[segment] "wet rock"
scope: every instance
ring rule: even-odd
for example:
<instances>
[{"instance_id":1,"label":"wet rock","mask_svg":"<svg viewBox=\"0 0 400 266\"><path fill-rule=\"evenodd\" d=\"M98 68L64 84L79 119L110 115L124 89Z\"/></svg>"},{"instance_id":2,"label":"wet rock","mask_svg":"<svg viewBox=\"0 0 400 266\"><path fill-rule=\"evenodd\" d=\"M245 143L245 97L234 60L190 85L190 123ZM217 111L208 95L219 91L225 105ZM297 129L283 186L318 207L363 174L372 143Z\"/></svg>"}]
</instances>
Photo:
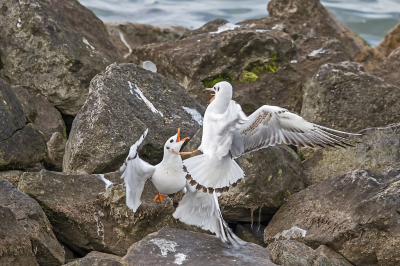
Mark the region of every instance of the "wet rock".
<instances>
[{"instance_id":1,"label":"wet rock","mask_svg":"<svg viewBox=\"0 0 400 266\"><path fill-rule=\"evenodd\" d=\"M339 39L343 44L350 55L352 60L361 63L369 73L375 66L383 61L382 55L374 49L363 39L355 33L348 29L329 11L321 4L319 0L273 0L268 3L268 12L271 17L280 20L283 25L291 32L304 35L308 37L331 37Z\"/></svg>"},{"instance_id":2,"label":"wet rock","mask_svg":"<svg viewBox=\"0 0 400 266\"><path fill-rule=\"evenodd\" d=\"M266 249L252 243L247 243L240 248L236 249L221 242L220 239L210 235L170 228L167 227L149 235L142 240L132 245L129 249L128 254L121 259L124 266L148 265L172 265L174 264L191 266L200 264L205 266L212 265L259 265L268 266L277 265L270 261L270 254Z\"/></svg>"},{"instance_id":3,"label":"wet rock","mask_svg":"<svg viewBox=\"0 0 400 266\"><path fill-rule=\"evenodd\" d=\"M22 229L22 231L29 239L37 261L42 266L51 266L62 265L64 262L64 251L52 231L52 227L49 221L37 202L24 193L17 190L12 184L5 180L0 180L0 205L10 209L13 213L19 224Z\"/></svg>"},{"instance_id":4,"label":"wet rock","mask_svg":"<svg viewBox=\"0 0 400 266\"><path fill-rule=\"evenodd\" d=\"M17 187L19 182L19 180L20 176L24 173L21 171L16 170L13 170L9 171L4 171L0 172L0 179L4 179L10 182L13 186Z\"/></svg>"},{"instance_id":5,"label":"wet rock","mask_svg":"<svg viewBox=\"0 0 400 266\"><path fill-rule=\"evenodd\" d=\"M105 22L111 40L114 45L121 53L121 54L126 55L133 51L131 49L144 45L154 43L160 43L174 41L178 39L187 31L190 31L186 28L181 26L174 26L160 25L156 26L137 23L123 22L124 23L116 22Z\"/></svg>"},{"instance_id":6,"label":"wet rock","mask_svg":"<svg viewBox=\"0 0 400 266\"><path fill-rule=\"evenodd\" d=\"M35 104L34 100L32 97L24 87L16 85L11 87L14 92L19 100L21 104L26 117L27 122L32 123L34 123L37 116L38 111Z\"/></svg>"},{"instance_id":7,"label":"wet rock","mask_svg":"<svg viewBox=\"0 0 400 266\"><path fill-rule=\"evenodd\" d=\"M0 204L0 221L1 219L0 228L0 265L27 266L38 266L35 256L32 251L32 246L29 237L24 233L22 228L17 221L16 217L10 208L5 207Z\"/></svg>"},{"instance_id":8,"label":"wet rock","mask_svg":"<svg viewBox=\"0 0 400 266\"><path fill-rule=\"evenodd\" d=\"M356 132L364 128L383 126L400 121L400 88L392 86L384 82L379 78L366 74L360 64L351 62L343 62L336 64L327 64L322 66L306 88L301 115L306 119L320 125L349 132Z\"/></svg>"},{"instance_id":9,"label":"wet rock","mask_svg":"<svg viewBox=\"0 0 400 266\"><path fill-rule=\"evenodd\" d=\"M394 50L390 54L381 65L380 65L372 71L372 75L381 78L384 82L395 86L400 87L399 71L400 63L399 64L400 58L400 47Z\"/></svg>"},{"instance_id":10,"label":"wet rock","mask_svg":"<svg viewBox=\"0 0 400 266\"><path fill-rule=\"evenodd\" d=\"M307 185L314 184L331 177L361 168L375 172L394 164L400 161L400 123L379 128L371 128L361 131L362 136L355 139L361 143L355 143L355 147L349 147L345 149L339 148L331 148L321 149L317 151L309 158L301 163L307 177L306 181Z\"/></svg>"},{"instance_id":11,"label":"wet rock","mask_svg":"<svg viewBox=\"0 0 400 266\"><path fill-rule=\"evenodd\" d=\"M62 171L62 167L63 157L65 153L66 140L63 135L59 132L54 132L51 138L47 144L48 152L48 158L46 158L46 165L47 169L50 169L58 171Z\"/></svg>"},{"instance_id":12,"label":"wet rock","mask_svg":"<svg viewBox=\"0 0 400 266\"><path fill-rule=\"evenodd\" d=\"M396 25L395 25L385 36L383 40L375 47L375 49L382 53L385 57L388 57L396 48L400 46L400 23Z\"/></svg>"},{"instance_id":13,"label":"wet rock","mask_svg":"<svg viewBox=\"0 0 400 266\"><path fill-rule=\"evenodd\" d=\"M261 225L243 224L237 224L236 228L235 229L235 233L238 237L247 242L254 243L261 246L266 247L266 246L263 240L263 233L265 229L265 226Z\"/></svg>"},{"instance_id":14,"label":"wet rock","mask_svg":"<svg viewBox=\"0 0 400 266\"><path fill-rule=\"evenodd\" d=\"M351 266L352 264L348 262L344 257L323 245L319 246L316 250L314 250L306 245L297 241L293 240L280 240L269 245L267 248L271 253L272 260L273 262L283 266L321 266L319 265L328 266Z\"/></svg>"},{"instance_id":15,"label":"wet rock","mask_svg":"<svg viewBox=\"0 0 400 266\"><path fill-rule=\"evenodd\" d=\"M189 229L193 228L177 221L171 216L175 209L172 204L172 200L165 197L162 203L154 202L157 191L149 180L146 185L141 198L142 204L135 214L126 206L125 189L122 184L116 185L122 181L119 173L104 174L104 178L116 184L106 190L106 184L100 179L101 175L83 175L60 173L43 170L38 173L25 173L21 178L18 188L37 200L42 207L49 219L59 240L75 252L81 255L85 255L89 252L94 250L123 256L131 245L149 234L167 226Z\"/></svg>"},{"instance_id":16,"label":"wet rock","mask_svg":"<svg viewBox=\"0 0 400 266\"><path fill-rule=\"evenodd\" d=\"M156 64L158 73L176 80L197 100L205 106L208 102L211 96L204 91L204 87L212 87L217 81L226 80L232 83L234 88L233 98L239 102L246 113L251 113L264 104L279 105L299 114L303 95L302 88L307 79L323 64L329 62L338 62L350 59L341 43L336 40L327 38L318 38L308 39L286 33L279 27L274 27L277 20L266 18L264 19L244 21L235 25L223 20L216 20L206 24L199 29L190 32L180 40L170 43L152 44L136 48L127 59L136 64L149 60ZM320 53L315 56L307 56L319 48L325 49L326 53Z\"/></svg>"},{"instance_id":17,"label":"wet rock","mask_svg":"<svg viewBox=\"0 0 400 266\"><path fill-rule=\"evenodd\" d=\"M93 79L87 101L74 121L73 127L67 143L63 164L64 172L87 173L99 173L117 170L121 166L128 153L130 147L142 135L146 128L150 129L141 151L142 157L153 163L159 163L163 155L163 148L167 138L176 134L178 128L181 128L181 135L190 137L199 129L202 119L201 114L205 111L203 107L189 96L185 90L175 81L132 64L112 64L104 72Z\"/></svg>"},{"instance_id":18,"label":"wet rock","mask_svg":"<svg viewBox=\"0 0 400 266\"><path fill-rule=\"evenodd\" d=\"M400 259L400 252L398 248L400 239L400 223L398 209L400 202L400 188L397 184L400 178L400 164L395 164L376 173L372 173L366 170L358 170L327 179L292 195L274 216L265 230L264 241L270 243L280 239L290 239L297 240L313 248L317 248L321 245L326 245L339 253L354 265L399 265Z\"/></svg>"},{"instance_id":19,"label":"wet rock","mask_svg":"<svg viewBox=\"0 0 400 266\"><path fill-rule=\"evenodd\" d=\"M121 262L121 257L115 255L93 251L81 259L77 260L64 265L67 266L91 266L95 265L108 266L122 266Z\"/></svg>"},{"instance_id":20,"label":"wet rock","mask_svg":"<svg viewBox=\"0 0 400 266\"><path fill-rule=\"evenodd\" d=\"M106 27L93 13L75 0L67 1L56 1L32 0L21 2L17 2L13 0L4 0L0 5L0 44L2 67L0 71L0 76L11 84L17 84L31 88L34 92L39 92L65 114L76 115L78 111L85 101L88 90L90 80L112 62L120 60L121 56L113 44L109 41Z\"/></svg>"}]
</instances>

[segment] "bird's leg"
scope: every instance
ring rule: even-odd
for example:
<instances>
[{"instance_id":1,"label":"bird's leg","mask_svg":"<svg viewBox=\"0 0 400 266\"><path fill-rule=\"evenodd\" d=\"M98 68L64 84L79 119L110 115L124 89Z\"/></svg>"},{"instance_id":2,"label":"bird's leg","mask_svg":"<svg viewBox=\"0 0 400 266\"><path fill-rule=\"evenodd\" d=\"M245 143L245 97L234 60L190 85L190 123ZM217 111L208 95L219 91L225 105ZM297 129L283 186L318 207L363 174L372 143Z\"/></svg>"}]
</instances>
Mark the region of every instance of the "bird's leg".
<instances>
[{"instance_id":1,"label":"bird's leg","mask_svg":"<svg viewBox=\"0 0 400 266\"><path fill-rule=\"evenodd\" d=\"M155 196L154 202L158 202L156 201L162 202L163 198L167 196L167 195L160 194L159 191L156 197Z\"/></svg>"}]
</instances>

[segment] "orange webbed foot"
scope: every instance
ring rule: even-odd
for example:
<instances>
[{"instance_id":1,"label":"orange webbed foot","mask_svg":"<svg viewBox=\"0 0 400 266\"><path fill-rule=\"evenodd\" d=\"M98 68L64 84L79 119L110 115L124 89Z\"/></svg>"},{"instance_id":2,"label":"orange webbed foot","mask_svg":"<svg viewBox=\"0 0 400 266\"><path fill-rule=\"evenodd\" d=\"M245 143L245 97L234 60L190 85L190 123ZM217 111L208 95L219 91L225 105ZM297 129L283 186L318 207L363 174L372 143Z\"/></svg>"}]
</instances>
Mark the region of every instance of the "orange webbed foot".
<instances>
[{"instance_id":1,"label":"orange webbed foot","mask_svg":"<svg viewBox=\"0 0 400 266\"><path fill-rule=\"evenodd\" d=\"M158 202L156 201L162 202L163 198L167 196L167 195L160 194L159 191L157 195L154 199L154 202Z\"/></svg>"}]
</instances>

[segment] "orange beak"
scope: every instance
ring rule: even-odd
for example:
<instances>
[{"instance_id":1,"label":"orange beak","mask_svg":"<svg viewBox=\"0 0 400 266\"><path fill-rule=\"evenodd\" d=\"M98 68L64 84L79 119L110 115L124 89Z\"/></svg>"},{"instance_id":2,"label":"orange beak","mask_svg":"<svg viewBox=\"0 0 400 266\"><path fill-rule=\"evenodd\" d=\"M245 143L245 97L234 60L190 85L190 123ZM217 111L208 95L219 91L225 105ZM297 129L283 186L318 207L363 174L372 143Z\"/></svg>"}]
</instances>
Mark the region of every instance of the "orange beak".
<instances>
[{"instance_id":1,"label":"orange beak","mask_svg":"<svg viewBox=\"0 0 400 266\"><path fill-rule=\"evenodd\" d=\"M214 92L215 91L211 88L207 88L204 90L206 90ZM214 97L212 97L209 102L210 103L216 98ZM214 94L216 93L212 94L212 95L216 95Z\"/></svg>"},{"instance_id":2,"label":"orange beak","mask_svg":"<svg viewBox=\"0 0 400 266\"><path fill-rule=\"evenodd\" d=\"M186 140L189 138L185 138L181 140L180 139L180 128L178 128L177 135L176 143L177 142L181 142Z\"/></svg>"}]
</instances>

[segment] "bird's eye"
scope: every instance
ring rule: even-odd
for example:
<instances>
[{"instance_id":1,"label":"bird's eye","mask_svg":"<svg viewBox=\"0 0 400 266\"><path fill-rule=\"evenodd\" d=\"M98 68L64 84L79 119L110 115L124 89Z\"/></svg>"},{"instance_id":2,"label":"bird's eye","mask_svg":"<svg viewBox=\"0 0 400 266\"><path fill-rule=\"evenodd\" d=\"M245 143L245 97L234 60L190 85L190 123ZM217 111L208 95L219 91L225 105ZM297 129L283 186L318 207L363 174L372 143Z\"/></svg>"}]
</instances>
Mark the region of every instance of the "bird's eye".
<instances>
[{"instance_id":1,"label":"bird's eye","mask_svg":"<svg viewBox=\"0 0 400 266\"><path fill-rule=\"evenodd\" d=\"M173 139L171 139L170 142L171 144L173 141Z\"/></svg>"},{"instance_id":2,"label":"bird's eye","mask_svg":"<svg viewBox=\"0 0 400 266\"><path fill-rule=\"evenodd\" d=\"M167 145L166 149L170 149Z\"/></svg>"},{"instance_id":3,"label":"bird's eye","mask_svg":"<svg viewBox=\"0 0 400 266\"><path fill-rule=\"evenodd\" d=\"M219 91L219 87L217 87L217 91Z\"/></svg>"}]
</instances>

